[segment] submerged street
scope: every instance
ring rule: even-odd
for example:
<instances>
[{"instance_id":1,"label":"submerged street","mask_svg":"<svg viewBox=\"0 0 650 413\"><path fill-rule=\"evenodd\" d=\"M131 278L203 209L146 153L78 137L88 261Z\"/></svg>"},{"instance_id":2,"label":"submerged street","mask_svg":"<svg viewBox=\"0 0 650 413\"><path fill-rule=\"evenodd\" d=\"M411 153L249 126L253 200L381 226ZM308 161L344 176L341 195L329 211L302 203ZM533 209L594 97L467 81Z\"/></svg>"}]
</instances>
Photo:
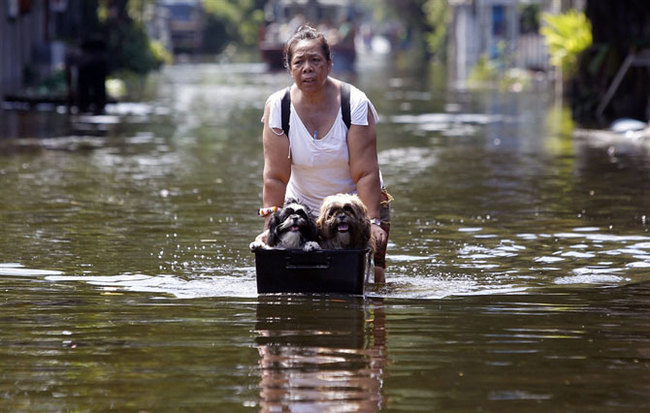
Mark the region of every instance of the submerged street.
<instances>
[{"instance_id":1,"label":"submerged street","mask_svg":"<svg viewBox=\"0 0 650 413\"><path fill-rule=\"evenodd\" d=\"M454 90L436 72L407 74L387 63L367 60L349 80L366 92L379 111L378 142L380 166L390 193L395 197L385 285L367 285L365 297L288 297L256 295L254 256L247 247L263 225L256 212L261 203L262 145L260 120L267 95L289 84L287 72L270 73L258 64L191 64L167 67L147 79L145 100L109 105L105 116L78 117L52 110L0 111L0 221L1 361L0 392L7 411L178 411L186 408L227 411L328 411L528 411L646 411L650 406L650 322L649 145L642 139L597 139L575 134L568 110L555 102L549 85L542 82L523 92Z\"/></svg>"}]
</instances>

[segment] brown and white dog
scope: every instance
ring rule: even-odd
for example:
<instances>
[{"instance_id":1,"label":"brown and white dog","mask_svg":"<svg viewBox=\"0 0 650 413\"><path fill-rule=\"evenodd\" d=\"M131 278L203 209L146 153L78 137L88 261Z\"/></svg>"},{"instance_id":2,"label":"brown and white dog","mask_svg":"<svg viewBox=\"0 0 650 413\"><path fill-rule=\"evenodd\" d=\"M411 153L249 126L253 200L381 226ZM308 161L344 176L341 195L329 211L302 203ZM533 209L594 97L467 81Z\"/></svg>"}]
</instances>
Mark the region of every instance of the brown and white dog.
<instances>
[{"instance_id":1,"label":"brown and white dog","mask_svg":"<svg viewBox=\"0 0 650 413\"><path fill-rule=\"evenodd\" d=\"M347 194L336 194L325 198L321 206L320 215L316 222L321 239L320 244L323 249L365 249L371 247L370 239L371 237L371 224L367 214L367 209L358 196Z\"/></svg>"},{"instance_id":2,"label":"brown and white dog","mask_svg":"<svg viewBox=\"0 0 650 413\"><path fill-rule=\"evenodd\" d=\"M312 217L307 207L294 200L287 200L282 208L272 214L269 220L267 238L265 243L259 239L250 244L250 248L253 252L258 249L302 249L306 251L311 251L321 249L318 242L318 230Z\"/></svg>"}]
</instances>

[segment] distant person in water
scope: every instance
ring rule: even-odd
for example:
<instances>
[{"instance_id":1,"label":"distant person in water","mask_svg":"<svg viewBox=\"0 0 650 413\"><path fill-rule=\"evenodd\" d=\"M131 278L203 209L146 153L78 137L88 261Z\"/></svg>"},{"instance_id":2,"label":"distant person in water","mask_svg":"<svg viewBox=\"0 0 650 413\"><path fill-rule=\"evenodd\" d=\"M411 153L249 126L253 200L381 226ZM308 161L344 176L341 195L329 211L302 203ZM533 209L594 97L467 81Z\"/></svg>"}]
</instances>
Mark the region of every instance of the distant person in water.
<instances>
[{"instance_id":1,"label":"distant person in water","mask_svg":"<svg viewBox=\"0 0 650 413\"><path fill-rule=\"evenodd\" d=\"M283 128L281 103L287 89L275 92L267 99L263 119L264 170L263 175L263 211L268 211L283 205L286 199L295 199L308 206L317 215L325 196L341 193L357 194L366 206L372 225L371 230L375 245L375 282L385 283L385 257L390 225L390 214L389 203L392 199L384 188L377 157L375 122L379 119L376 110L365 94L350 84L350 127L346 126L341 108L341 96L342 82L330 76L333 65L329 44L322 33L308 25L302 25L287 42L284 49L285 64L294 81L289 90L291 103L288 137ZM269 215L266 215L265 230L258 238L265 239Z\"/></svg>"}]
</instances>

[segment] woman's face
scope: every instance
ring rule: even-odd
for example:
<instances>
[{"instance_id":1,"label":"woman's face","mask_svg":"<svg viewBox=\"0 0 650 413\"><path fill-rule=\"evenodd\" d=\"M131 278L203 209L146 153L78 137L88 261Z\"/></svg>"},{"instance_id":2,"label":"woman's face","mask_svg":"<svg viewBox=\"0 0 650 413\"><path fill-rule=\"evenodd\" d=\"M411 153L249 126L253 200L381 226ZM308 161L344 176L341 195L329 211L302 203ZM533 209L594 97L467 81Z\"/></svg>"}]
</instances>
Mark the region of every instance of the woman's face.
<instances>
[{"instance_id":1,"label":"woman's face","mask_svg":"<svg viewBox=\"0 0 650 413\"><path fill-rule=\"evenodd\" d=\"M332 68L332 62L327 60L323 52L319 41L315 39L306 39L298 41L293 48L290 64L290 72L297 86L304 91L313 91L318 90L323 87Z\"/></svg>"}]
</instances>

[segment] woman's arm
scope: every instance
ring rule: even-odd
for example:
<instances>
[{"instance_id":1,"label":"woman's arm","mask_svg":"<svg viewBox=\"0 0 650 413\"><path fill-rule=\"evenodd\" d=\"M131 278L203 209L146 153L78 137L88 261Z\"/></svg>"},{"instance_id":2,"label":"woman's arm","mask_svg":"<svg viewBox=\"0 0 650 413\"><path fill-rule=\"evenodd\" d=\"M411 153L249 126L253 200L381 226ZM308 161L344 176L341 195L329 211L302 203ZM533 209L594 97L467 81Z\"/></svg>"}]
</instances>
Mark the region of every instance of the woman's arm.
<instances>
[{"instance_id":1,"label":"woman's arm","mask_svg":"<svg viewBox=\"0 0 650 413\"><path fill-rule=\"evenodd\" d=\"M370 218L379 218L380 194L381 193L378 162L377 158L375 121L370 110L368 112L368 126L355 125L351 125L348 134L348 147L350 159L350 169L352 178L356 184L358 194L368 209L368 214Z\"/></svg>"},{"instance_id":2,"label":"woman's arm","mask_svg":"<svg viewBox=\"0 0 650 413\"><path fill-rule=\"evenodd\" d=\"M368 126L355 125L351 125L348 134L348 147L350 159L350 167L352 179L355 181L358 195L367 208L369 218L380 218L380 205L381 193L378 160L377 157L375 121L371 110L368 110ZM377 225L372 225L372 233L377 242L383 243L387 234Z\"/></svg>"},{"instance_id":3,"label":"woman's arm","mask_svg":"<svg viewBox=\"0 0 650 413\"><path fill-rule=\"evenodd\" d=\"M264 117L263 139L264 157L263 186L263 207L270 207L275 206L280 207L283 205L287 185L291 172L291 160L289 156L289 141L287 136L280 130L274 130L268 124L270 108L268 103L265 108ZM267 227L269 215L265 221L265 228Z\"/></svg>"}]
</instances>

